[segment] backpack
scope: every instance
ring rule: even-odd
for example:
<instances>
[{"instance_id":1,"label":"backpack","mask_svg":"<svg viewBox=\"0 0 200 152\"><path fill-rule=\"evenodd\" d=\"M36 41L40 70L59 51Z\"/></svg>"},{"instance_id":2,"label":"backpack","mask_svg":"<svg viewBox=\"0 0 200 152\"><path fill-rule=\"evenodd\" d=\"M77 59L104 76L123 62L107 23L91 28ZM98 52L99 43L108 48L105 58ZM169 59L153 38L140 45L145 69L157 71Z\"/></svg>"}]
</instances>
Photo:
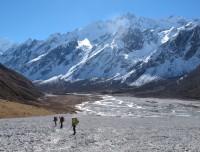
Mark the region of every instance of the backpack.
<instances>
[{"instance_id":1,"label":"backpack","mask_svg":"<svg viewBox=\"0 0 200 152\"><path fill-rule=\"evenodd\" d=\"M76 118L72 118L72 123L73 125L77 125L79 122L80 121Z\"/></svg>"},{"instance_id":2,"label":"backpack","mask_svg":"<svg viewBox=\"0 0 200 152\"><path fill-rule=\"evenodd\" d=\"M61 117L61 121L64 122L64 117Z\"/></svg>"},{"instance_id":3,"label":"backpack","mask_svg":"<svg viewBox=\"0 0 200 152\"><path fill-rule=\"evenodd\" d=\"M54 117L54 121L57 121L57 117Z\"/></svg>"}]
</instances>

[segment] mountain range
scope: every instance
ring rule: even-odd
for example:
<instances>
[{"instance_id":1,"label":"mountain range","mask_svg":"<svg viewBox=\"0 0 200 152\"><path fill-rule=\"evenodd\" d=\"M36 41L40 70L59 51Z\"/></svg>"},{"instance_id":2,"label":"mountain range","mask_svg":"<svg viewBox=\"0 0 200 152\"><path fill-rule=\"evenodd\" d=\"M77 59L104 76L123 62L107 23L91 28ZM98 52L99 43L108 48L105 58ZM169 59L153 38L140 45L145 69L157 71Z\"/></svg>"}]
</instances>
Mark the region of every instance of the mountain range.
<instances>
[{"instance_id":1,"label":"mountain range","mask_svg":"<svg viewBox=\"0 0 200 152\"><path fill-rule=\"evenodd\" d=\"M114 19L110 19L106 21L96 21L83 28L78 28L65 34L56 33L51 35L45 40L36 40L29 39L23 43L10 47L5 51L0 54L0 62L6 66L17 71L33 81L37 87L43 90L49 90L80 91L111 88L140 87L152 82L169 80L173 79L177 80L187 75L200 65L200 19L188 19L181 17L173 16L163 19L154 19L136 16L129 13L120 16Z\"/></svg>"}]
</instances>

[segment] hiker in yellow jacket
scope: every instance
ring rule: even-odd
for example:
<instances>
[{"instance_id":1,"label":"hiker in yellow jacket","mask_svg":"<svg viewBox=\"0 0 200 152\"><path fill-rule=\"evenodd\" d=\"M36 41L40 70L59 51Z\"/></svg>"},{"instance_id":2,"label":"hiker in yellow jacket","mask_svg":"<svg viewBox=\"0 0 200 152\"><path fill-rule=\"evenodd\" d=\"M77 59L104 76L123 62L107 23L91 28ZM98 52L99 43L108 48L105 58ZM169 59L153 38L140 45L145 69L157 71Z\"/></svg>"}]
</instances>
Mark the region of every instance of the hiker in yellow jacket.
<instances>
[{"instance_id":1,"label":"hiker in yellow jacket","mask_svg":"<svg viewBox=\"0 0 200 152\"><path fill-rule=\"evenodd\" d=\"M74 133L72 134L75 135L76 133L76 126L79 122L79 120L75 117L73 117L72 120L72 125Z\"/></svg>"}]
</instances>

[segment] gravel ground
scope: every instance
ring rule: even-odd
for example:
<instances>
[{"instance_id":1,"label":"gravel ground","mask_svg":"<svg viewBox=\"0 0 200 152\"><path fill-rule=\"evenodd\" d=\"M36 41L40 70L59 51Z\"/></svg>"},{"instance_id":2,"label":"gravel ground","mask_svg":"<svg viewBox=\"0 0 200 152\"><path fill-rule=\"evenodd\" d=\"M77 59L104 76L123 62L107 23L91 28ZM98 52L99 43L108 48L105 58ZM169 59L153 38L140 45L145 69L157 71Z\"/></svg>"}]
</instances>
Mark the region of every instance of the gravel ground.
<instances>
[{"instance_id":1,"label":"gravel ground","mask_svg":"<svg viewBox=\"0 0 200 152\"><path fill-rule=\"evenodd\" d=\"M65 115L64 129L60 129L59 126L54 127L53 120L53 116L11 119L0 119L0 151L10 152L17 151L21 152L28 151L54 152L58 151L69 152L142 152L152 151L157 152L183 152L187 151L196 152L200 151L200 117L182 117L178 116L166 117L143 117L139 118L129 117L120 117L100 116L77 114L77 118L81 121L77 127L77 133L74 137L72 130L70 128L72 115Z\"/></svg>"}]
</instances>

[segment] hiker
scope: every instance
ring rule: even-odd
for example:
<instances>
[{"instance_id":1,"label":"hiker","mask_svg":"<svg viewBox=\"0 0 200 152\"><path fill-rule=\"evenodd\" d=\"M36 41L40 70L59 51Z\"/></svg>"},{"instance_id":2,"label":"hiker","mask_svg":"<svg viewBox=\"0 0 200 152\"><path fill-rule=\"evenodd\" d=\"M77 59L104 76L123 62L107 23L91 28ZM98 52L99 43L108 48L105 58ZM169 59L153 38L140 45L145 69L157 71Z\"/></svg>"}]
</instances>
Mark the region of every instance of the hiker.
<instances>
[{"instance_id":1,"label":"hiker","mask_svg":"<svg viewBox=\"0 0 200 152\"><path fill-rule=\"evenodd\" d=\"M76 126L79 122L79 120L75 117L73 117L72 120L72 125L74 133L72 134L75 135L76 133Z\"/></svg>"},{"instance_id":2,"label":"hiker","mask_svg":"<svg viewBox=\"0 0 200 152\"><path fill-rule=\"evenodd\" d=\"M58 117L54 116L54 120L53 120L55 123L55 128L57 125L57 118Z\"/></svg>"},{"instance_id":3,"label":"hiker","mask_svg":"<svg viewBox=\"0 0 200 152\"><path fill-rule=\"evenodd\" d=\"M60 128L63 128L64 117L62 116L63 117L58 117L60 118L60 122L61 124Z\"/></svg>"}]
</instances>

